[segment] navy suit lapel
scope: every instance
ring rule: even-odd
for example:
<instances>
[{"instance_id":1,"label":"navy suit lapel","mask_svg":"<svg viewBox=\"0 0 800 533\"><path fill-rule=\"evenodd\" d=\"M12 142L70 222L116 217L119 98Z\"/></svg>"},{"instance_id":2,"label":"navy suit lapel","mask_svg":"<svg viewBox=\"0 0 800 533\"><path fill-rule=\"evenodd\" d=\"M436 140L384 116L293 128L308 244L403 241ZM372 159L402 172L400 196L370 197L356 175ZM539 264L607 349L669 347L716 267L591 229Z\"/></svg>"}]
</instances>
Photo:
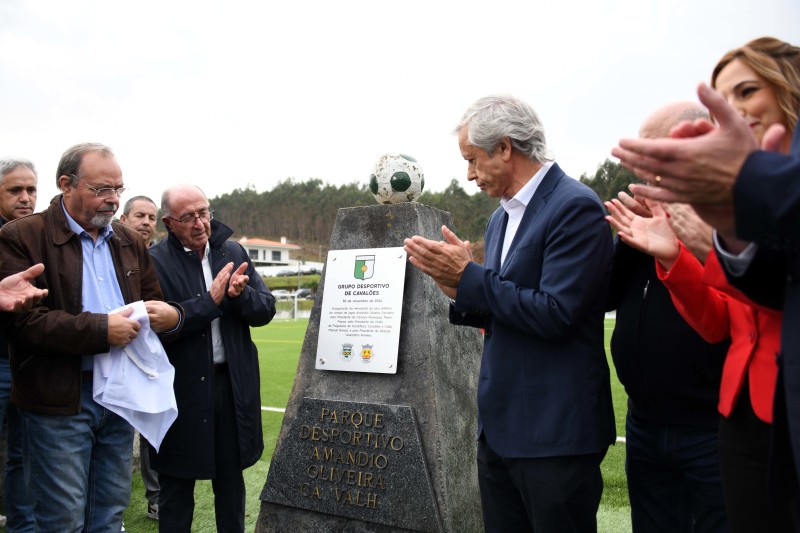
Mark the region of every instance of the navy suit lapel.
<instances>
[{"instance_id":1,"label":"navy suit lapel","mask_svg":"<svg viewBox=\"0 0 800 533\"><path fill-rule=\"evenodd\" d=\"M508 220L508 214L503 208L503 211L500 222L500 228L496 247L494 260L497 267L498 272L502 263L502 252Z\"/></svg>"},{"instance_id":2,"label":"navy suit lapel","mask_svg":"<svg viewBox=\"0 0 800 533\"><path fill-rule=\"evenodd\" d=\"M502 246L507 224L508 216L504 209L500 206L492 216L485 232L485 238L484 263L485 267L499 272L501 263Z\"/></svg>"},{"instance_id":3,"label":"navy suit lapel","mask_svg":"<svg viewBox=\"0 0 800 533\"><path fill-rule=\"evenodd\" d=\"M557 183L564 174L557 164L553 163L536 190L526 208L519 226L507 254L506 259L500 272L502 274L510 263L513 256L520 242L525 239L527 234L534 226L534 221L546 204L547 199L554 189Z\"/></svg>"}]
</instances>

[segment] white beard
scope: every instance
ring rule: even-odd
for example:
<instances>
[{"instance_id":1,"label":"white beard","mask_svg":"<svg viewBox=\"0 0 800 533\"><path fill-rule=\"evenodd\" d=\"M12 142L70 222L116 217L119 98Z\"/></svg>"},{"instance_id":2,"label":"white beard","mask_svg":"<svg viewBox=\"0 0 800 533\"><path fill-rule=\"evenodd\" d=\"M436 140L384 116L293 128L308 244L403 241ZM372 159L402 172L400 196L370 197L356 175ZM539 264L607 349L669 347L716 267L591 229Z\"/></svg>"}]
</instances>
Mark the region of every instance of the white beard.
<instances>
[{"instance_id":1,"label":"white beard","mask_svg":"<svg viewBox=\"0 0 800 533\"><path fill-rule=\"evenodd\" d=\"M107 215L98 213L91 219L90 223L96 227L101 228L109 225L113 218L113 214L109 214Z\"/></svg>"}]
</instances>

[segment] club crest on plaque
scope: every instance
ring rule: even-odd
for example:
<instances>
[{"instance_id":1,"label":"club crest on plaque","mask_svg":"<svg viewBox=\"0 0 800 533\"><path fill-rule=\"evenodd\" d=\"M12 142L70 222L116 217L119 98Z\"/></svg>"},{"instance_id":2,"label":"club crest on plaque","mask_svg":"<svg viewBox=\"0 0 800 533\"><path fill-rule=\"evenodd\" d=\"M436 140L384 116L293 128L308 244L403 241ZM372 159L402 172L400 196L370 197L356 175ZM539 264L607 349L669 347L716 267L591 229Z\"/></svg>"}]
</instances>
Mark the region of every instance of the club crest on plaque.
<instances>
[{"instance_id":1,"label":"club crest on plaque","mask_svg":"<svg viewBox=\"0 0 800 533\"><path fill-rule=\"evenodd\" d=\"M352 353L353 343L344 343L341 350L340 355L342 360L346 361L350 361L352 358Z\"/></svg>"},{"instance_id":2,"label":"club crest on plaque","mask_svg":"<svg viewBox=\"0 0 800 533\"><path fill-rule=\"evenodd\" d=\"M363 363L370 363L373 357L373 345L362 345L361 358Z\"/></svg>"},{"instance_id":3,"label":"club crest on plaque","mask_svg":"<svg viewBox=\"0 0 800 533\"><path fill-rule=\"evenodd\" d=\"M372 278L374 273L375 259L375 255L357 255L355 259L354 275L355 279L364 280Z\"/></svg>"}]
</instances>

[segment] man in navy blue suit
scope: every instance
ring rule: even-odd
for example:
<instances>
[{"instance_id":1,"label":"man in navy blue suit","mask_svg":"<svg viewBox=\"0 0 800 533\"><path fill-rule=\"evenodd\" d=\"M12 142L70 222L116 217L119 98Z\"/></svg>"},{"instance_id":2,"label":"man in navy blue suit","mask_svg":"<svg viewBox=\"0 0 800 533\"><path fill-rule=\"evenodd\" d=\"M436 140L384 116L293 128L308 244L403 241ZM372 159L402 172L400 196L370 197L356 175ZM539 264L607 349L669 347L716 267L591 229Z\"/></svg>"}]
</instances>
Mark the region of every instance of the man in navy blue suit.
<instances>
[{"instance_id":1,"label":"man in navy blue suit","mask_svg":"<svg viewBox=\"0 0 800 533\"><path fill-rule=\"evenodd\" d=\"M716 228L715 243L730 281L757 302L784 311L780 353L778 357L779 374L774 409L771 477L774 496L791 507L795 530L800 531L800 344L800 236L800 128L795 128L789 155L775 153L785 133L783 126L773 126L764 136L761 151L748 125L723 98L702 84L698 91L700 99L718 120L718 128L705 121L681 124L671 134L681 138L655 141L641 140L622 140L612 153L654 187L639 186L635 193L660 201L692 202L700 215Z\"/></svg>"},{"instance_id":2,"label":"man in navy blue suit","mask_svg":"<svg viewBox=\"0 0 800 533\"><path fill-rule=\"evenodd\" d=\"M415 236L404 241L411 263L432 277L451 301L450 322L485 329L485 340L478 386L478 476L486 531L576 532L596 531L596 515L603 487L600 464L615 435L608 367L603 345L604 306L610 279L613 253L611 233L604 221L604 208L593 191L565 174L547 155L544 130L533 108L513 97L485 97L468 108L457 128L460 151L468 164L467 178L490 196L499 198L501 205L489 220L485 234L485 265L473 263L468 244L443 226L444 242Z\"/></svg>"}]
</instances>

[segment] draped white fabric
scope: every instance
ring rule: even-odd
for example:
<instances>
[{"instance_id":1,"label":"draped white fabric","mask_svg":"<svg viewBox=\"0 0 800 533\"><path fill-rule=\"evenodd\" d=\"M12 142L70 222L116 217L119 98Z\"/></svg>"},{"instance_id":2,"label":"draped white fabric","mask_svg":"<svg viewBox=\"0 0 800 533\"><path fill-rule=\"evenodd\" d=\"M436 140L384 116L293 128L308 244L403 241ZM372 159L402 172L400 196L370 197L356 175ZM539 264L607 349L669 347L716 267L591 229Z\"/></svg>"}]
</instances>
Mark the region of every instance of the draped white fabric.
<instances>
[{"instance_id":1,"label":"draped white fabric","mask_svg":"<svg viewBox=\"0 0 800 533\"><path fill-rule=\"evenodd\" d=\"M137 337L126 347L114 347L108 352L94 356L93 398L97 403L124 418L150 442L157 452L167 431L177 417L178 411L173 386L175 369L168 360L166 353L156 333L151 329L144 302L138 301L113 311L117 312L129 307L134 308L130 317L142 325Z\"/></svg>"}]
</instances>

